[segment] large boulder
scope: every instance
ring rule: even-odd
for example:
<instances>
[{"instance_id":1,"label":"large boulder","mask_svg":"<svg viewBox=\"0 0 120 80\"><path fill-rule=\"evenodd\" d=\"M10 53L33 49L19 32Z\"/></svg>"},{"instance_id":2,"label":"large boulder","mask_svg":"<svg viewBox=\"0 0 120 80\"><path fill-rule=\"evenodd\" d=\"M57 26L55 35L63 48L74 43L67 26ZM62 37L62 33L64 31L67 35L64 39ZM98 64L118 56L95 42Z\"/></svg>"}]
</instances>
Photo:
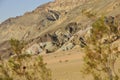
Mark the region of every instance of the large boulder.
<instances>
[{"instance_id":1,"label":"large boulder","mask_svg":"<svg viewBox=\"0 0 120 80\"><path fill-rule=\"evenodd\" d=\"M54 46L52 42L46 42L45 50L47 54L48 53L55 52L57 50L57 46L55 44Z\"/></svg>"},{"instance_id":2,"label":"large boulder","mask_svg":"<svg viewBox=\"0 0 120 80\"><path fill-rule=\"evenodd\" d=\"M44 42L39 44L42 49L47 53L50 53L56 51L57 47L58 46L56 46L51 42Z\"/></svg>"},{"instance_id":3,"label":"large boulder","mask_svg":"<svg viewBox=\"0 0 120 80\"><path fill-rule=\"evenodd\" d=\"M69 44L65 44L59 49L63 51L71 50L75 45L72 43L67 43Z\"/></svg>"},{"instance_id":4,"label":"large boulder","mask_svg":"<svg viewBox=\"0 0 120 80\"><path fill-rule=\"evenodd\" d=\"M44 49L40 48L39 44L36 43L34 44L27 49L26 50L25 52L29 54L38 54L42 52L43 50Z\"/></svg>"},{"instance_id":5,"label":"large boulder","mask_svg":"<svg viewBox=\"0 0 120 80\"><path fill-rule=\"evenodd\" d=\"M68 32L66 31L58 30L53 33L48 35L52 38L51 39L53 44L59 47L61 47L65 42L69 41L69 40L71 36L72 35Z\"/></svg>"}]
</instances>

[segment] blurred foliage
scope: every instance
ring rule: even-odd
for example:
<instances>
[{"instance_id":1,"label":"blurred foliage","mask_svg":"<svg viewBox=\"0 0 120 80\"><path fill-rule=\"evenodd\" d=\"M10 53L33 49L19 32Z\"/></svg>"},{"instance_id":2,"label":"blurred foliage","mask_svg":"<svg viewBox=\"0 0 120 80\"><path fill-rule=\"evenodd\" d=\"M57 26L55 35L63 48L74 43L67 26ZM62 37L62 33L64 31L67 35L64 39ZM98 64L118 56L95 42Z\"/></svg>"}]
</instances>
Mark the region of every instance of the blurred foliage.
<instances>
[{"instance_id":1,"label":"blurred foliage","mask_svg":"<svg viewBox=\"0 0 120 80\"><path fill-rule=\"evenodd\" d=\"M85 49L85 53L84 62L85 62L84 69L82 72L85 74L91 74L93 76L94 80L119 80L119 77L115 70L115 66L116 60L117 60L120 53L118 50L118 47L117 47L113 49L112 47L112 43L104 43L103 44L102 39L105 34L108 39L108 42L111 38L109 37L113 34L111 33L115 33L118 31L113 32L113 29L112 31L110 27L107 23L106 25L105 22L104 17L101 17L101 18L97 20L97 21L93 23L91 33L92 34L88 42L88 47L87 45ZM113 28L117 26L112 26ZM117 34L116 35L117 37Z\"/></svg>"},{"instance_id":2,"label":"blurred foliage","mask_svg":"<svg viewBox=\"0 0 120 80\"><path fill-rule=\"evenodd\" d=\"M42 56L33 56L29 54L21 54L21 52L24 47L24 42L20 42L20 41L15 39L11 39L10 41L13 52L17 55L11 57L7 60L1 60L0 63L0 80L52 80L51 77L51 70L47 68L46 69L46 65L43 61L43 60Z\"/></svg>"}]
</instances>

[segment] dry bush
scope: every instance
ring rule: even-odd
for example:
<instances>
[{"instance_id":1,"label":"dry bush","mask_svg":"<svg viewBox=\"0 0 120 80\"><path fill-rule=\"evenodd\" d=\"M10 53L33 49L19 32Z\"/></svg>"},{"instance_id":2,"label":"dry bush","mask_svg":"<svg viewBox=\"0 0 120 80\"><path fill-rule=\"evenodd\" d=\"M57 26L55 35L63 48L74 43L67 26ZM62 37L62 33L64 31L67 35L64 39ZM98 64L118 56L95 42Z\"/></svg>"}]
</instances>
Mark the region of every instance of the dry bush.
<instances>
[{"instance_id":1,"label":"dry bush","mask_svg":"<svg viewBox=\"0 0 120 80\"><path fill-rule=\"evenodd\" d=\"M85 9L84 9L80 12L83 12L81 13L85 15L89 18L94 18L96 15L96 13L91 11L89 11Z\"/></svg>"},{"instance_id":2,"label":"dry bush","mask_svg":"<svg viewBox=\"0 0 120 80\"><path fill-rule=\"evenodd\" d=\"M18 40L12 40L11 46L16 55L6 60L4 60L0 61L0 80L51 80L51 73L50 69L48 69L47 70L46 65L43 61L43 60L42 56L32 56L29 54L22 54L20 53L23 47L22 48L23 43L22 45Z\"/></svg>"},{"instance_id":3,"label":"dry bush","mask_svg":"<svg viewBox=\"0 0 120 80\"><path fill-rule=\"evenodd\" d=\"M25 55L20 55L18 59L18 57L13 57L8 60L2 61L1 60L0 69L0 80L51 80L51 72L50 70L46 68L46 64L42 62L44 61L43 60L41 56L33 57L32 57L29 55L23 54Z\"/></svg>"},{"instance_id":4,"label":"dry bush","mask_svg":"<svg viewBox=\"0 0 120 80\"><path fill-rule=\"evenodd\" d=\"M25 46L25 41L20 41L16 39L12 39L8 42L10 42L12 52L16 55L19 56L22 52L22 50Z\"/></svg>"},{"instance_id":5,"label":"dry bush","mask_svg":"<svg viewBox=\"0 0 120 80\"><path fill-rule=\"evenodd\" d=\"M114 33L109 27L111 27L107 25L104 23L104 19L103 17L101 18L95 22L92 26L93 26L93 29L91 31L92 35L89 40L88 42L88 46L85 49L85 55L84 60L85 64L83 73L86 74L91 74L93 76L94 80L119 80L119 77L115 70L115 66L116 60L117 60L120 53L118 50L118 47L112 48L112 44L113 43L109 42L110 40L110 36L113 32ZM107 39L108 43L102 43L102 41L101 41L103 37L103 35L107 35L108 39L108 40ZM113 25L112 27L114 27ZM117 34L116 35L117 37Z\"/></svg>"}]
</instances>

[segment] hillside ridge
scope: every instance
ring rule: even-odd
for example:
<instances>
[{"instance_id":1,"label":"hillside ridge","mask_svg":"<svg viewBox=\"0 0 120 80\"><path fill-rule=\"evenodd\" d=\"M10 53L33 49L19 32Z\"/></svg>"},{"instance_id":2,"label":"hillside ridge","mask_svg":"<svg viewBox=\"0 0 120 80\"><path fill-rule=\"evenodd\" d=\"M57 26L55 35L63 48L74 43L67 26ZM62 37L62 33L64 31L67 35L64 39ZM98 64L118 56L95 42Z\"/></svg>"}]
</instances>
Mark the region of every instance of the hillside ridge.
<instances>
[{"instance_id":1,"label":"hillside ridge","mask_svg":"<svg viewBox=\"0 0 120 80\"><path fill-rule=\"evenodd\" d=\"M80 40L84 39L84 41L85 41L90 34L90 29L92 28L92 24L103 15L107 17L111 16L114 17L119 23L120 15L120 10L119 12L120 6L120 1L118 0L54 0L56 1L49 2L40 6L39 6L34 10L30 12L26 12L24 15L11 18L7 19L7 20L0 24L0 55L3 57L7 57L12 53L10 49L11 45L10 47L9 40L12 39L16 39L21 41L25 41L27 44L24 49L24 51L26 51L29 53L33 52L31 53L35 54L37 50L37 53L49 53L57 51L64 51L72 49L77 45L81 45L81 41ZM87 44L84 42L83 42L82 44Z\"/></svg>"}]
</instances>

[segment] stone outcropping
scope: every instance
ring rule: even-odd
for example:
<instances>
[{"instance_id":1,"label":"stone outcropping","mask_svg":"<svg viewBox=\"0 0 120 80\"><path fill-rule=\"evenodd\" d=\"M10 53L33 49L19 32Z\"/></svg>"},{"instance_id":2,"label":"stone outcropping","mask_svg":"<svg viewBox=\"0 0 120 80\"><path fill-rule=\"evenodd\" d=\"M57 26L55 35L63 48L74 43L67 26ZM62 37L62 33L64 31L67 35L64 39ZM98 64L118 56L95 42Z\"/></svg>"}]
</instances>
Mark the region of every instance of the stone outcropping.
<instances>
[{"instance_id":1,"label":"stone outcropping","mask_svg":"<svg viewBox=\"0 0 120 80\"><path fill-rule=\"evenodd\" d=\"M60 13L58 11L48 10L48 14L46 16L47 19L51 21L55 21L59 19L60 17Z\"/></svg>"},{"instance_id":2,"label":"stone outcropping","mask_svg":"<svg viewBox=\"0 0 120 80\"><path fill-rule=\"evenodd\" d=\"M105 14L106 18L106 24L112 25L113 26L117 25L119 26L113 29L111 26L111 30L116 31L117 29L120 34L120 15L117 14L120 14L119 8L120 10L119 2L120 4L120 0L55 0L55 1L44 4L38 7L34 10L32 12L28 12L26 13L22 16L18 16L14 18L10 18L2 23L0 25L0 55L3 56L7 56L11 55L10 46L7 41L8 41L12 38L14 38L20 40L25 40L26 43L27 41L27 45L25 47L27 53L38 54L44 52L49 53L54 52L58 50L65 50L65 51L73 48L77 45L78 45L82 47L88 46L86 42L89 37L90 39L91 34L90 30L91 30L92 23L93 23L103 14ZM87 13L94 14L95 12L94 18L91 18L87 16L84 12L89 12ZM116 41L118 40L120 36L114 37L114 35L113 34L112 42Z\"/></svg>"}]
</instances>

